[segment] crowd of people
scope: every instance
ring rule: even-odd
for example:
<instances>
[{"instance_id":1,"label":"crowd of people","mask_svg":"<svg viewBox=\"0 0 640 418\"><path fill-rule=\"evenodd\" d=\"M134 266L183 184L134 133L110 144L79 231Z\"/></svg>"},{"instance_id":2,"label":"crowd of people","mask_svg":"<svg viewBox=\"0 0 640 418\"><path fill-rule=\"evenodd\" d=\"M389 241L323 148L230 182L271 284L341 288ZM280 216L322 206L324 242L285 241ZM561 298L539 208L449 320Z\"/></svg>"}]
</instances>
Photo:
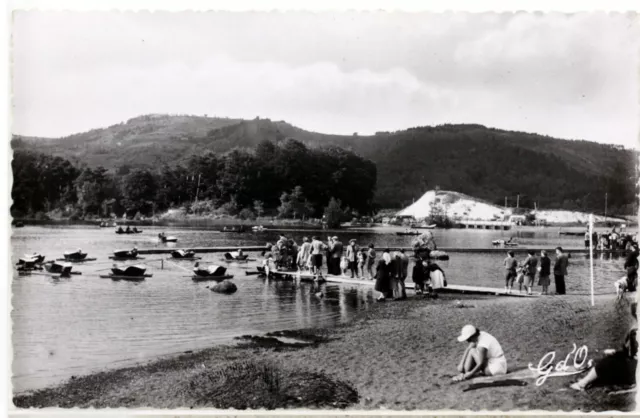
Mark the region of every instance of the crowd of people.
<instances>
[{"instance_id":1,"label":"crowd of people","mask_svg":"<svg viewBox=\"0 0 640 418\"><path fill-rule=\"evenodd\" d=\"M538 277L538 285L542 287L542 295L548 295L551 282L551 261L545 250L541 250L539 260L536 256L534 250L529 250L526 259L520 263L515 259L515 255L513 251L509 251L504 261L505 275L505 290L507 294L512 293L514 284L518 283L520 293L524 290L531 296L536 276ZM561 295L566 294L565 278L568 273L568 257L561 247L557 247L555 251L556 253L556 258L553 270L556 294Z\"/></svg>"},{"instance_id":2,"label":"crowd of people","mask_svg":"<svg viewBox=\"0 0 640 418\"><path fill-rule=\"evenodd\" d=\"M598 234L595 230L591 235L588 229L585 231L584 240L585 248L589 248L591 246L597 250L611 250L615 251L622 250L631 251L633 248L638 246L637 236L633 234L618 232L615 226L611 231Z\"/></svg>"}]
</instances>

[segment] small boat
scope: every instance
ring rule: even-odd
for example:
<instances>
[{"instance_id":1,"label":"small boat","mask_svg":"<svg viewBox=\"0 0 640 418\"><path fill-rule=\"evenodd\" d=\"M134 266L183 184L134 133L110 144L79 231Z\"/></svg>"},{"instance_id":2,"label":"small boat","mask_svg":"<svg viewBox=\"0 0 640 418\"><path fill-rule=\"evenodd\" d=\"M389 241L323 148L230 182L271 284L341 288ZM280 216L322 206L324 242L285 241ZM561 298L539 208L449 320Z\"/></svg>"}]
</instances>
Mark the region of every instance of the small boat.
<instances>
[{"instance_id":1,"label":"small boat","mask_svg":"<svg viewBox=\"0 0 640 418\"><path fill-rule=\"evenodd\" d=\"M38 253L34 253L30 255L28 254L23 255L19 260L17 264L19 265L30 264L41 264L45 261L45 256Z\"/></svg>"},{"instance_id":2,"label":"small boat","mask_svg":"<svg viewBox=\"0 0 640 418\"><path fill-rule=\"evenodd\" d=\"M125 260L142 258L143 257L138 257L138 252L136 248L135 247L131 250L115 250L112 257L108 257L111 259L116 259Z\"/></svg>"},{"instance_id":3,"label":"small boat","mask_svg":"<svg viewBox=\"0 0 640 418\"><path fill-rule=\"evenodd\" d=\"M193 269L194 274L192 277L192 281L202 281L213 280L220 281L234 277L226 274L226 268L221 266L214 265L210 265L206 267L202 267L196 262Z\"/></svg>"},{"instance_id":4,"label":"small boat","mask_svg":"<svg viewBox=\"0 0 640 418\"><path fill-rule=\"evenodd\" d=\"M105 275L100 275L100 278L110 278L114 280L142 281L147 277L152 277L152 274L146 274L146 266L140 265L131 265L124 268L120 268L114 265L112 269L112 273Z\"/></svg>"},{"instance_id":5,"label":"small boat","mask_svg":"<svg viewBox=\"0 0 640 418\"><path fill-rule=\"evenodd\" d=\"M38 259L33 257L26 256L20 258L17 263L17 271L22 272L36 270L42 270L43 268L41 262L38 262Z\"/></svg>"},{"instance_id":6,"label":"small boat","mask_svg":"<svg viewBox=\"0 0 640 418\"><path fill-rule=\"evenodd\" d=\"M265 231L265 228L261 225L259 226L254 226L252 227L252 231L257 232L261 232Z\"/></svg>"},{"instance_id":7,"label":"small boat","mask_svg":"<svg viewBox=\"0 0 640 418\"><path fill-rule=\"evenodd\" d=\"M510 238L508 241L502 240L496 240L492 241L492 245L497 246L518 246L518 243L512 240L514 239Z\"/></svg>"},{"instance_id":8,"label":"small boat","mask_svg":"<svg viewBox=\"0 0 640 418\"><path fill-rule=\"evenodd\" d=\"M239 226L225 226L222 231L223 232L228 232L241 233L246 232L246 230L245 226L241 225Z\"/></svg>"},{"instance_id":9,"label":"small boat","mask_svg":"<svg viewBox=\"0 0 640 418\"><path fill-rule=\"evenodd\" d=\"M158 234L158 238L164 243L169 242L177 242L178 239L176 237L170 236L165 236L167 235L163 232Z\"/></svg>"},{"instance_id":10,"label":"small boat","mask_svg":"<svg viewBox=\"0 0 640 418\"><path fill-rule=\"evenodd\" d=\"M403 236L415 236L420 235L422 234L418 231L405 231L401 232L396 232L396 235Z\"/></svg>"},{"instance_id":11,"label":"small boat","mask_svg":"<svg viewBox=\"0 0 640 418\"><path fill-rule=\"evenodd\" d=\"M13 227L17 228L24 227L24 223L21 221L15 221L12 223Z\"/></svg>"},{"instance_id":12,"label":"small boat","mask_svg":"<svg viewBox=\"0 0 640 418\"><path fill-rule=\"evenodd\" d=\"M565 231L561 231L560 230L559 235L572 236L583 236L586 234L583 232L577 232Z\"/></svg>"},{"instance_id":13,"label":"small boat","mask_svg":"<svg viewBox=\"0 0 640 418\"><path fill-rule=\"evenodd\" d=\"M235 252L228 252L224 254L225 260L228 261L249 261L248 259L248 255L246 254L242 254L241 252L237 251Z\"/></svg>"},{"instance_id":14,"label":"small boat","mask_svg":"<svg viewBox=\"0 0 640 418\"><path fill-rule=\"evenodd\" d=\"M117 235L118 234L133 234L142 233L143 231L136 228L130 229L128 228L124 230L121 227L115 231Z\"/></svg>"},{"instance_id":15,"label":"small boat","mask_svg":"<svg viewBox=\"0 0 640 418\"><path fill-rule=\"evenodd\" d=\"M63 253L63 255L65 260L74 261L80 261L85 260L88 254L88 253L83 252L81 251L83 250L79 249L75 251L68 251Z\"/></svg>"},{"instance_id":16,"label":"small boat","mask_svg":"<svg viewBox=\"0 0 640 418\"><path fill-rule=\"evenodd\" d=\"M54 261L49 261L43 265L46 271L53 274L58 274L62 276L70 276L72 273L72 269L73 267L71 263L67 263Z\"/></svg>"},{"instance_id":17,"label":"small boat","mask_svg":"<svg viewBox=\"0 0 640 418\"><path fill-rule=\"evenodd\" d=\"M202 258L200 257L196 257L195 255L195 251L191 250L174 250L171 254L173 259L183 259L196 260Z\"/></svg>"}]
</instances>

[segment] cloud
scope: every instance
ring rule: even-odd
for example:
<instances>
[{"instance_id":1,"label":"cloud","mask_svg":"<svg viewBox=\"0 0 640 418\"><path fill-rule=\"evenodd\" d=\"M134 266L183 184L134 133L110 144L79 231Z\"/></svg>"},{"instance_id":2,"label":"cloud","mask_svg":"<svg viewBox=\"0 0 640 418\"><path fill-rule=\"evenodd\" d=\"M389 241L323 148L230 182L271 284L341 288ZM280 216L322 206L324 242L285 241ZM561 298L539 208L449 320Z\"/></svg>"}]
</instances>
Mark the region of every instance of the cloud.
<instances>
[{"instance_id":1,"label":"cloud","mask_svg":"<svg viewBox=\"0 0 640 418\"><path fill-rule=\"evenodd\" d=\"M189 113L251 118L257 116L286 120L307 129L336 133L363 133L450 122L481 123L496 127L634 146L637 138L637 31L632 16L617 14L538 15L528 14L286 13L48 13L28 12L15 16L14 43L14 132L33 135L58 136L116 123L139 114L155 112Z\"/></svg>"}]
</instances>

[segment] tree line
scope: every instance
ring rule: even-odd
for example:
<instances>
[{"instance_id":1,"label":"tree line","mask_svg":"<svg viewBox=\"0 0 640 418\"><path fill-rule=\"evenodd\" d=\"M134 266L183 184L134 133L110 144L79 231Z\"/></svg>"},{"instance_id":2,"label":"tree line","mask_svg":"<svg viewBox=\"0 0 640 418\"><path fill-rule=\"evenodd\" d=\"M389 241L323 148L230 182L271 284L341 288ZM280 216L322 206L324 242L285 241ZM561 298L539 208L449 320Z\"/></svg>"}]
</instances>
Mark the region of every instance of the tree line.
<instances>
[{"instance_id":1,"label":"tree line","mask_svg":"<svg viewBox=\"0 0 640 418\"><path fill-rule=\"evenodd\" d=\"M224 154L208 152L190 157L187 161L155 169L147 168L130 169L124 166L113 170L74 165L66 159L26 150L15 150L12 164L13 180L11 213L13 217L37 217L49 212L58 211L63 215L77 218L119 216L148 216L173 208L186 208L189 212L202 214L216 211L234 216L247 217L267 215L301 219L322 216L328 207L340 210L351 215L367 215L372 213L377 173L375 164L349 151L336 147L312 149L293 139L287 139L277 143L263 141L253 150L234 149Z\"/></svg>"}]
</instances>

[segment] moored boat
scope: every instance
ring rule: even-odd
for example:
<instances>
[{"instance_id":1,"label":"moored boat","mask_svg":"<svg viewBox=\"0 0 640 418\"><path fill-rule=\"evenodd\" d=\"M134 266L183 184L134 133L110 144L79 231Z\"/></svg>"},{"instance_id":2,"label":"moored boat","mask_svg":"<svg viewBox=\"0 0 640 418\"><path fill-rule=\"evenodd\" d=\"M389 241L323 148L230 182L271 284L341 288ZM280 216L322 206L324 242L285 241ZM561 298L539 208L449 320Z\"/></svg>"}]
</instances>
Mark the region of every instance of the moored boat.
<instances>
[{"instance_id":1,"label":"moored boat","mask_svg":"<svg viewBox=\"0 0 640 418\"><path fill-rule=\"evenodd\" d=\"M138 253L137 248L134 247L133 249L129 250L116 250L112 253L115 255L109 258L114 259L124 259L122 260L131 259L137 259L142 257L138 257Z\"/></svg>"},{"instance_id":2,"label":"moored boat","mask_svg":"<svg viewBox=\"0 0 640 418\"><path fill-rule=\"evenodd\" d=\"M222 230L222 232L232 232L239 233L246 232L246 229L244 225L239 225L241 226L225 226Z\"/></svg>"},{"instance_id":3,"label":"moored boat","mask_svg":"<svg viewBox=\"0 0 640 418\"><path fill-rule=\"evenodd\" d=\"M158 238L164 243L169 242L177 242L178 239L177 238L172 236L168 236L163 232L162 232L158 234Z\"/></svg>"},{"instance_id":4,"label":"moored boat","mask_svg":"<svg viewBox=\"0 0 640 418\"><path fill-rule=\"evenodd\" d=\"M131 229L132 228L127 227L126 229L122 229L122 227L120 227L115 231L117 235L118 234L135 234L144 232L141 230L139 230L135 227Z\"/></svg>"},{"instance_id":5,"label":"moored boat","mask_svg":"<svg viewBox=\"0 0 640 418\"><path fill-rule=\"evenodd\" d=\"M72 274L72 269L73 267L71 263L67 263L55 261L49 261L43 265L46 271L53 274L59 274L62 276L68 276Z\"/></svg>"},{"instance_id":6,"label":"moored boat","mask_svg":"<svg viewBox=\"0 0 640 418\"><path fill-rule=\"evenodd\" d=\"M78 261L86 259L88 253L84 252L83 253L81 249L79 249L75 251L68 251L63 253L64 259L72 261Z\"/></svg>"},{"instance_id":7,"label":"moored boat","mask_svg":"<svg viewBox=\"0 0 640 418\"><path fill-rule=\"evenodd\" d=\"M240 250L238 251L232 252L228 252L224 254L225 260L230 261L248 261L248 254L243 254Z\"/></svg>"},{"instance_id":8,"label":"moored boat","mask_svg":"<svg viewBox=\"0 0 640 418\"><path fill-rule=\"evenodd\" d=\"M196 262L193 269L194 275L191 280L198 281L215 280L220 281L234 277L231 275L227 275L226 272L227 269L223 266L211 265L204 267L200 266L199 262Z\"/></svg>"},{"instance_id":9,"label":"moored boat","mask_svg":"<svg viewBox=\"0 0 640 418\"><path fill-rule=\"evenodd\" d=\"M110 278L114 280L120 280L139 281L143 280L147 277L152 277L152 274L146 274L147 267L143 265L131 265L121 268L114 264L112 268L112 273L105 275L100 275L100 278Z\"/></svg>"},{"instance_id":10,"label":"moored boat","mask_svg":"<svg viewBox=\"0 0 640 418\"><path fill-rule=\"evenodd\" d=\"M396 232L396 235L401 236L416 236L421 234L421 232L417 231L404 231L400 232Z\"/></svg>"},{"instance_id":11,"label":"moored boat","mask_svg":"<svg viewBox=\"0 0 640 418\"><path fill-rule=\"evenodd\" d=\"M196 257L195 255L195 251L191 250L173 250L171 254L174 259L200 259L200 257Z\"/></svg>"}]
</instances>

